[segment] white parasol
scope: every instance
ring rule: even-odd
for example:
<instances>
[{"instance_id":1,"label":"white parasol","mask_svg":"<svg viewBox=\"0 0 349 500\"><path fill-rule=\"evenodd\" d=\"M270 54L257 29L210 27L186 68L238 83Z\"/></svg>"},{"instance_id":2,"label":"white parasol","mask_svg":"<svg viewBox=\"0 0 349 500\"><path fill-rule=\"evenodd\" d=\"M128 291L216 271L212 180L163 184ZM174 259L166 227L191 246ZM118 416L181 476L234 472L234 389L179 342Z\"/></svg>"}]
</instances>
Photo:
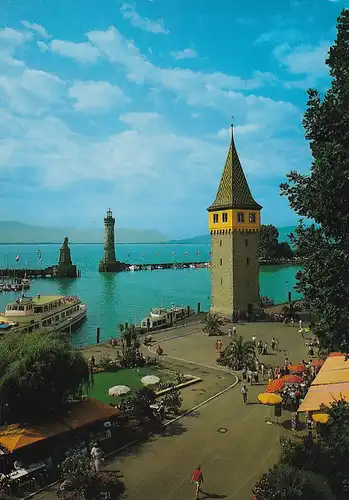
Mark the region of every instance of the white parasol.
<instances>
[{"instance_id":1,"label":"white parasol","mask_svg":"<svg viewBox=\"0 0 349 500\"><path fill-rule=\"evenodd\" d=\"M160 382L160 378L154 375L146 375L148 376L144 376L141 380L142 384L146 386L150 385L154 385L159 383Z\"/></svg>"},{"instance_id":2,"label":"white parasol","mask_svg":"<svg viewBox=\"0 0 349 500\"><path fill-rule=\"evenodd\" d=\"M119 396L124 395L130 392L132 390L128 387L123 385L117 385L119 386L115 386L109 389L108 394L109 392L109 396Z\"/></svg>"}]
</instances>

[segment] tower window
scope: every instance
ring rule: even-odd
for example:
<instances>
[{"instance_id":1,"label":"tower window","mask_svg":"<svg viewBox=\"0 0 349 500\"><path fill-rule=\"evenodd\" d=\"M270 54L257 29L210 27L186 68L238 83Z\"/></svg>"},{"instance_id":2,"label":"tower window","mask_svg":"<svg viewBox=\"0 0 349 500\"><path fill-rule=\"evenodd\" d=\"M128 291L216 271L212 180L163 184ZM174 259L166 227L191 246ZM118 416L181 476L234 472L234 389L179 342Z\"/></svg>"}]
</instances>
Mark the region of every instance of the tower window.
<instances>
[{"instance_id":1,"label":"tower window","mask_svg":"<svg viewBox=\"0 0 349 500\"><path fill-rule=\"evenodd\" d=\"M246 264L249 265L249 257L247 257L246 260Z\"/></svg>"},{"instance_id":2,"label":"tower window","mask_svg":"<svg viewBox=\"0 0 349 500\"><path fill-rule=\"evenodd\" d=\"M228 213L223 213L222 216L222 222L228 222Z\"/></svg>"},{"instance_id":3,"label":"tower window","mask_svg":"<svg viewBox=\"0 0 349 500\"><path fill-rule=\"evenodd\" d=\"M245 238L245 247L248 247L248 240L249 239Z\"/></svg>"},{"instance_id":4,"label":"tower window","mask_svg":"<svg viewBox=\"0 0 349 500\"><path fill-rule=\"evenodd\" d=\"M222 240L220 240L220 247L222 247Z\"/></svg>"},{"instance_id":5,"label":"tower window","mask_svg":"<svg viewBox=\"0 0 349 500\"><path fill-rule=\"evenodd\" d=\"M243 223L244 221L244 214L243 212L239 212L238 214L237 212L237 219L239 223Z\"/></svg>"},{"instance_id":6,"label":"tower window","mask_svg":"<svg viewBox=\"0 0 349 500\"><path fill-rule=\"evenodd\" d=\"M254 213L250 213L249 216L249 223L256 223L256 214Z\"/></svg>"},{"instance_id":7,"label":"tower window","mask_svg":"<svg viewBox=\"0 0 349 500\"><path fill-rule=\"evenodd\" d=\"M223 259L221 257L220 261L220 265L223 265Z\"/></svg>"},{"instance_id":8,"label":"tower window","mask_svg":"<svg viewBox=\"0 0 349 500\"><path fill-rule=\"evenodd\" d=\"M219 215L217 214L213 214L213 221L214 223L218 223L219 219Z\"/></svg>"}]
</instances>

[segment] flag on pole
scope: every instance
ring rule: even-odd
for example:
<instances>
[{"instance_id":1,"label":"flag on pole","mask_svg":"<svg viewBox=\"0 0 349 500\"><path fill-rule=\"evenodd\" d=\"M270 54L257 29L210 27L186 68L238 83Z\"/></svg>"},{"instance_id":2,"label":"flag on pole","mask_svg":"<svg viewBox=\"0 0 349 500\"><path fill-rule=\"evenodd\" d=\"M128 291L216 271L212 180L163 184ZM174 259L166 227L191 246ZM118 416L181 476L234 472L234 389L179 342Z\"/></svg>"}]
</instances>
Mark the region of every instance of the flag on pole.
<instances>
[{"instance_id":1,"label":"flag on pole","mask_svg":"<svg viewBox=\"0 0 349 500\"><path fill-rule=\"evenodd\" d=\"M17 261L15 262L19 262L20 259L20 255L17 255L15 260Z\"/></svg>"}]
</instances>

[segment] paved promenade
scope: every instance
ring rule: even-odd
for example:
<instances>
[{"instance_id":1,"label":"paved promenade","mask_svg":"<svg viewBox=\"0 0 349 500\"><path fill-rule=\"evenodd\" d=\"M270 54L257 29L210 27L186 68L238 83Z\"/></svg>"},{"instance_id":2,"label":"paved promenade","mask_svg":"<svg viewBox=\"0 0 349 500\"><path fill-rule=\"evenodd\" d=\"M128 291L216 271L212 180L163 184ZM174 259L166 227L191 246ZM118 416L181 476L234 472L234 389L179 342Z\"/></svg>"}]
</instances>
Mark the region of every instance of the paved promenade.
<instances>
[{"instance_id":1,"label":"paved promenade","mask_svg":"<svg viewBox=\"0 0 349 500\"><path fill-rule=\"evenodd\" d=\"M235 387L202 406L190 416L186 416L168 427L166 436L154 437L147 441L118 453L116 458L105 465L106 470L120 470L123 475L129 500L189 500L194 498L194 487L190 482L192 470L201 465L205 480L204 493L199 498L210 499L250 500L252 488L260 475L277 461L280 449L279 441L281 435L289 432L282 426L264 424L270 409L257 403L257 395L265 389L265 382L249 389L249 405L243 406L239 382ZM236 378L216 367L215 338L204 336L201 332L201 325L197 323L153 335L161 344L165 354L161 363L184 372L203 376L204 382L183 390L185 409L200 402L233 383ZM307 357L306 349L297 328L288 327L278 323L253 323L237 326L237 333L250 341L254 333L258 339L270 341L273 336L280 340L279 352L260 357L260 361L275 366L284 361L286 355L294 364ZM57 498L48 492L35 498L46 499ZM280 422L289 420L291 415L286 412ZM99 353L110 348L98 346ZM226 335L222 339L224 344L229 343ZM90 356L93 351L87 351L85 355ZM226 332L230 325L224 327Z\"/></svg>"}]
</instances>

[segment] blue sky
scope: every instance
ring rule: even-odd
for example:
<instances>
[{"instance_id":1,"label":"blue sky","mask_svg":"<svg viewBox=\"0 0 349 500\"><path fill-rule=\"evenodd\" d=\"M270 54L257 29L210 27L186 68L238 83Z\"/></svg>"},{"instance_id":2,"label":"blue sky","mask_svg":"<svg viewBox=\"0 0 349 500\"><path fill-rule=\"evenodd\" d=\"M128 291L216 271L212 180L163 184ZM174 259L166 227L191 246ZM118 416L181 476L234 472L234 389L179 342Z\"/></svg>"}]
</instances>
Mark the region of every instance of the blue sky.
<instances>
[{"instance_id":1,"label":"blue sky","mask_svg":"<svg viewBox=\"0 0 349 500\"><path fill-rule=\"evenodd\" d=\"M327 51L335 37L335 21L344 3L340 0L249 0L139 0L135 3L112 0L34 0L0 0L0 196L0 220L14 220L37 225L100 227L105 210L111 206L118 227L157 228L170 237L187 237L207 232L207 208L214 199L229 143L229 125L233 114L238 152L255 198L263 206L262 221L280 226L293 224L298 218L289 210L287 201L279 196L279 184L290 170L308 171L311 159L301 123L306 100L306 89L312 85L324 92L329 83L327 68L324 63Z\"/></svg>"}]
</instances>

